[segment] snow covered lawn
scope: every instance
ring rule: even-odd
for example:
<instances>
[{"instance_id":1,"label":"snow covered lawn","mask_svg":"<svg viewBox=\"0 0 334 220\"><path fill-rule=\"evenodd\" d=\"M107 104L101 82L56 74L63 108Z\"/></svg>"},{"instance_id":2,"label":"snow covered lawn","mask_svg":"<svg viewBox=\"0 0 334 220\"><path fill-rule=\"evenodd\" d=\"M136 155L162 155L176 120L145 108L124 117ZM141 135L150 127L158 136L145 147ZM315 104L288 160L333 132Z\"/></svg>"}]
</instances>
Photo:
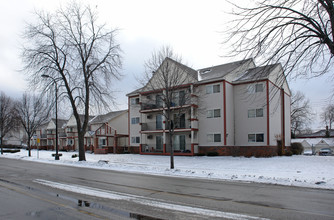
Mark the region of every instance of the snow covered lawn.
<instances>
[{"instance_id":1,"label":"snow covered lawn","mask_svg":"<svg viewBox=\"0 0 334 220\"><path fill-rule=\"evenodd\" d=\"M57 162L51 155L55 151L42 151L32 150L32 157L28 157L28 152L22 149L21 152L12 154L8 153L4 153L1 157L64 165L102 169L158 175L176 176L185 177L235 181L243 181L275 184L304 187L320 188L325 189L334 189L334 156L300 156L284 157L262 158L228 157L184 157L179 156L175 157L175 170L169 170L170 156L135 155L131 154L119 154L97 155L86 153L86 161L79 162L77 158L72 158L72 154L79 154L76 152L59 152L63 154Z\"/></svg>"}]
</instances>

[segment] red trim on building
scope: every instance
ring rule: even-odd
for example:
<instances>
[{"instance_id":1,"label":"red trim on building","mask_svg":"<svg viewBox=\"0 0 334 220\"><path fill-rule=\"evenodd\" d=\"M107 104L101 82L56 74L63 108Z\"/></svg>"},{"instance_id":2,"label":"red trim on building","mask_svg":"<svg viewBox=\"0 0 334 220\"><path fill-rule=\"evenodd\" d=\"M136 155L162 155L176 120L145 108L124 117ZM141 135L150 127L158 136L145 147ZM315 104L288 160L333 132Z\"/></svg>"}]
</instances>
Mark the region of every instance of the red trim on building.
<instances>
[{"instance_id":1,"label":"red trim on building","mask_svg":"<svg viewBox=\"0 0 334 220\"><path fill-rule=\"evenodd\" d=\"M224 79L223 84L223 99L224 117L223 115L224 119L224 145L227 145L226 134L227 136L226 127L226 82Z\"/></svg>"},{"instance_id":2,"label":"red trim on building","mask_svg":"<svg viewBox=\"0 0 334 220\"><path fill-rule=\"evenodd\" d=\"M269 97L270 99L269 94L269 82L267 79L266 84L266 88L267 104L267 144L269 147L270 143L270 111L269 100L270 102Z\"/></svg>"}]
</instances>

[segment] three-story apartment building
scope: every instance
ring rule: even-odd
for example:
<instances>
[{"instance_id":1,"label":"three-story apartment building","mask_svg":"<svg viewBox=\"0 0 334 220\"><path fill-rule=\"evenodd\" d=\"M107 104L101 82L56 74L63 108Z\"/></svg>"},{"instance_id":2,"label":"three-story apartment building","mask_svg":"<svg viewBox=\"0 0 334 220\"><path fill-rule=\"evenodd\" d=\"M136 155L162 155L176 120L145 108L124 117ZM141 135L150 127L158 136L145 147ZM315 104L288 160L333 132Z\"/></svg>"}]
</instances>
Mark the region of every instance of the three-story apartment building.
<instances>
[{"instance_id":1,"label":"three-story apartment building","mask_svg":"<svg viewBox=\"0 0 334 220\"><path fill-rule=\"evenodd\" d=\"M277 153L277 145L281 145L279 151L283 151L284 147L290 145L290 91L280 64L261 67L256 67L252 59L245 60L201 69L196 71L167 57L164 62L168 62L172 65L178 65L182 70L179 74L183 74L187 81L176 89L172 106L172 119L174 128L173 143L175 155L195 155L199 153L204 154L210 152L216 152L220 155L246 155L267 154L272 155ZM170 154L170 148L168 141L170 123L166 123L166 104L159 98L165 93L164 88L151 90L147 85L127 95L129 99L129 146L139 149L140 154ZM158 80L159 68L152 77L151 81Z\"/></svg>"}]
</instances>

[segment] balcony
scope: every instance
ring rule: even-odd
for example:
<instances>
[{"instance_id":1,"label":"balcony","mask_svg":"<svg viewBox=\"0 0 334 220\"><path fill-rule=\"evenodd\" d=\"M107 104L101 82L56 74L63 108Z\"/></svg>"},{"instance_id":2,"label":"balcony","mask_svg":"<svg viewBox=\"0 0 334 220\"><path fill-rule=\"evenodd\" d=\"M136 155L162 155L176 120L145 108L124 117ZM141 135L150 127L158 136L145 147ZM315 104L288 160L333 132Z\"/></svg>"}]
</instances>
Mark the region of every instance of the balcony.
<instances>
[{"instance_id":1,"label":"balcony","mask_svg":"<svg viewBox=\"0 0 334 220\"><path fill-rule=\"evenodd\" d=\"M159 111L163 109L163 106L159 104L146 103L142 103L141 106L141 111L143 112L147 111L148 112L155 111Z\"/></svg>"},{"instance_id":2,"label":"balcony","mask_svg":"<svg viewBox=\"0 0 334 220\"><path fill-rule=\"evenodd\" d=\"M150 122L146 123L142 123L141 126L141 131L156 131L161 130L159 131L163 130L163 125L161 122L160 124L155 122Z\"/></svg>"}]
</instances>

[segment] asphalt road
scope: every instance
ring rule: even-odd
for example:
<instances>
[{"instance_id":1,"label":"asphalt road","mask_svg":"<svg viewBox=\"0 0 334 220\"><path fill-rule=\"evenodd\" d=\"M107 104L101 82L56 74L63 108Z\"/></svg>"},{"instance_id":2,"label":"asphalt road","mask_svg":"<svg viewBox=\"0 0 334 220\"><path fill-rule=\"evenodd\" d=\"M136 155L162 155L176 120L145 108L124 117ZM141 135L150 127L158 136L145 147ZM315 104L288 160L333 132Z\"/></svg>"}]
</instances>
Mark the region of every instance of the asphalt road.
<instances>
[{"instance_id":1,"label":"asphalt road","mask_svg":"<svg viewBox=\"0 0 334 220\"><path fill-rule=\"evenodd\" d=\"M282 219L334 219L334 191L263 184L217 181L201 179L167 177L109 171L48 164L10 159L0 158L0 219L148 219Z\"/></svg>"}]
</instances>

